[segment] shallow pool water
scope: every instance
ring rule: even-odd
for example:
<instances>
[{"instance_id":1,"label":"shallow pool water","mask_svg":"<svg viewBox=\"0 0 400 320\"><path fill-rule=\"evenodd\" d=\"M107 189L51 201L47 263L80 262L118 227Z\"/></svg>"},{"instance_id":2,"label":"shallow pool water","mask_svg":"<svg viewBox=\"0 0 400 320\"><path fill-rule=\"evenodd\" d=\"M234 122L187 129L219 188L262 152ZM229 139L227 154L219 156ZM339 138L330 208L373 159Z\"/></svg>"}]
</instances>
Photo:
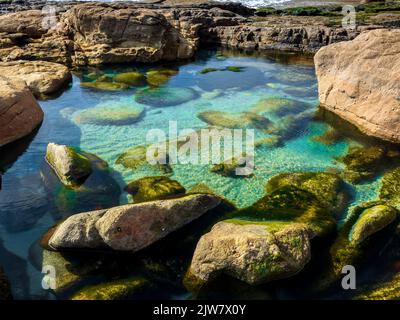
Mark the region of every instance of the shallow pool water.
<instances>
[{"instance_id":1,"label":"shallow pool water","mask_svg":"<svg viewBox=\"0 0 400 320\"><path fill-rule=\"evenodd\" d=\"M41 177L46 146L50 142L80 147L87 152L94 153L109 163L113 176L122 189L130 181L146 176L161 174L157 169L147 166L131 169L116 163L117 158L132 147L147 144L146 135L150 129L160 129L168 133L170 121L176 121L179 130L190 129L197 131L211 126L199 118L198 114L213 111L236 113L253 112L263 99L274 98L295 100L302 108L301 112L268 110L259 113L277 127L283 127L282 139L277 143L260 143L255 150L255 174L245 178L226 177L210 172L211 165L175 164L170 176L189 189L201 183L233 202L238 207L248 206L263 196L266 181L279 172L342 170L342 164L335 160L346 153L352 141L347 139L331 145L324 144L313 139L328 130L328 124L312 120L318 105L317 83L313 65L302 60L298 63L283 63L273 58L223 54L216 52L203 51L192 62L159 66L113 66L76 72L71 86L58 97L40 102L45 114L45 120L35 135L1 151L3 172L0 200L0 261L10 278L15 298L54 298L42 288L42 275L32 255L41 255L32 246L48 228L56 223L58 207L46 205L52 195L44 186ZM176 71L160 86L171 103L168 107L152 102L146 104L138 98L146 87L109 91L81 87L81 82L91 82L93 72L109 78L121 72L134 71L145 72L152 69L172 69ZM84 120L79 116L84 110L123 109L141 111L142 115L130 123ZM353 205L376 197L379 184L378 180L357 186ZM249 124L248 127L255 130L255 140L274 138L273 134ZM122 192L119 203L128 203L129 197ZM174 100L184 102L174 106Z\"/></svg>"}]
</instances>

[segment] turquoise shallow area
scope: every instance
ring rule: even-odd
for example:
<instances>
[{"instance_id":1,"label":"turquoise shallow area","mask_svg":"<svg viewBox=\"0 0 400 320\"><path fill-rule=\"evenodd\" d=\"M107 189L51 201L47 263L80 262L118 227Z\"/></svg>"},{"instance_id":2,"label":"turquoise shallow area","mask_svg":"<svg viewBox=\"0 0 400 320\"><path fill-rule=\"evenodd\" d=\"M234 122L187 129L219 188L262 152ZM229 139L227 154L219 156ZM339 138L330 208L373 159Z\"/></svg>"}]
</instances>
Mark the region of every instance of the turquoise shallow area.
<instances>
[{"instance_id":1,"label":"turquoise shallow area","mask_svg":"<svg viewBox=\"0 0 400 320\"><path fill-rule=\"evenodd\" d=\"M248 206L264 195L265 184L270 177L281 172L339 170L344 168L334 159L346 153L349 147L349 140L328 146L313 140L313 137L323 134L328 128L327 124L312 120L318 104L314 67L309 64L283 64L270 59L237 55L226 56L212 52L202 52L196 60L185 64L161 66L180 70L162 86L166 88L191 88L196 98L181 104L160 108L140 104L135 101L135 94L144 88L134 88L118 91L100 91L81 87L79 82L94 70L87 70L75 74L72 86L57 98L40 102L45 114L45 120L31 142L26 142L26 149L17 159L2 165L5 171L0 196L0 236L4 247L20 262L17 268L25 268L29 281L25 288L17 278L11 278L12 284L18 284L20 289L14 292L16 298L52 298L41 289L41 272L33 267L30 257L29 248L55 221L54 208L47 208L31 216L18 218L26 222L28 218L33 222L21 231L8 228L8 214L18 214L18 208L26 209L35 208L35 203L23 197L30 192L38 197L49 197L40 185L40 169L44 164L45 147L50 142L77 146L88 152L94 153L109 163L115 177L122 189L126 183L141 177L161 174L156 170L145 166L134 170L116 164L117 158L131 147L146 144L146 133L152 129L161 129L168 133L169 121L177 121L179 131L187 128L198 130L209 126L195 115L201 112L210 111L221 111L229 113L247 112L262 99L270 97L291 98L308 104L302 124L286 132L286 138L277 146L262 146L256 149L254 176L246 178L228 178L210 172L211 165L174 165L171 178L176 179L188 189L202 182L240 207ZM118 109L121 105L125 109L134 106L136 110L144 109L142 117L132 124L117 125L76 123L75 119L84 109L109 107ZM353 205L375 198L380 179L357 186ZM117 73L135 70L145 72L152 68L145 66L113 66L96 70L110 77ZM230 66L242 66L242 72L218 71L200 74L204 68L224 69ZM269 112L262 114L278 125L285 120L281 117ZM268 137L268 133L256 128L256 139ZM6 255L0 253L0 262L6 269L14 267L4 262ZM130 201L125 193L121 195L121 204ZM288 90L291 86L298 90Z\"/></svg>"}]
</instances>

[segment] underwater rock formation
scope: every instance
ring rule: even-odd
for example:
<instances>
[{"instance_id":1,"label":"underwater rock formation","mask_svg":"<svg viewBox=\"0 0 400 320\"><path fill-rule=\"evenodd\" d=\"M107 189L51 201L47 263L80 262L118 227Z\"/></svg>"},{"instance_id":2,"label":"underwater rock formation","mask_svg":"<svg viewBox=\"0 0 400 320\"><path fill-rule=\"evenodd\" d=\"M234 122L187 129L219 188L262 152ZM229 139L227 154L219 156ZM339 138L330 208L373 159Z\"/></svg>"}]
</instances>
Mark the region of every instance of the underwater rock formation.
<instances>
[{"instance_id":1,"label":"underwater rock formation","mask_svg":"<svg viewBox=\"0 0 400 320\"><path fill-rule=\"evenodd\" d=\"M10 285L8 280L1 266L0 267L0 300L11 300L12 298L11 290L10 289Z\"/></svg>"},{"instance_id":2,"label":"underwater rock formation","mask_svg":"<svg viewBox=\"0 0 400 320\"><path fill-rule=\"evenodd\" d=\"M107 246L114 250L135 252L144 248L194 220L221 204L221 199L213 195L201 194L193 194L174 199L153 201L121 206L105 210L88 213L77 214L69 218L56 228L48 243L51 247L59 250L71 248L99 248Z\"/></svg>"},{"instance_id":3,"label":"underwater rock formation","mask_svg":"<svg viewBox=\"0 0 400 320\"><path fill-rule=\"evenodd\" d=\"M128 184L125 189L128 193L132 195L135 203L140 202L163 199L183 194L187 191L185 189L178 181L162 176L154 176L152 177L145 177L134 181Z\"/></svg>"},{"instance_id":4,"label":"underwater rock formation","mask_svg":"<svg viewBox=\"0 0 400 320\"><path fill-rule=\"evenodd\" d=\"M363 33L352 41L339 43L324 47L314 56L319 87L319 97L321 106L333 112L355 125L365 134L393 142L400 142L400 117L398 96L400 91L400 56L399 52L400 40L400 30L381 29Z\"/></svg>"},{"instance_id":5,"label":"underwater rock formation","mask_svg":"<svg viewBox=\"0 0 400 320\"><path fill-rule=\"evenodd\" d=\"M17 140L31 133L43 121L43 112L29 89L23 80L13 80L0 76L0 147Z\"/></svg>"}]
</instances>

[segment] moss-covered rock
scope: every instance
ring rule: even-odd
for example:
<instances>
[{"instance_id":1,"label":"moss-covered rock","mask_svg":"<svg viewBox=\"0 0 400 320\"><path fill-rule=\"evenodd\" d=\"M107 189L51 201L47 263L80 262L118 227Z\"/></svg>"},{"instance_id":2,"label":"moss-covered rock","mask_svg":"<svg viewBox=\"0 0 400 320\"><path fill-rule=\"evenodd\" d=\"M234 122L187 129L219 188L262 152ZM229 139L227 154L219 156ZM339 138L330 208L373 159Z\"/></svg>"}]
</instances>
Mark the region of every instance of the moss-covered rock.
<instances>
[{"instance_id":1,"label":"moss-covered rock","mask_svg":"<svg viewBox=\"0 0 400 320\"><path fill-rule=\"evenodd\" d=\"M289 223L284 221L262 222L257 223L253 221L239 220L225 220L214 225L210 232L201 237L197 245L191 264L184 281L185 286L190 290L197 291L206 283L223 273L252 285L256 285L278 279L287 278L301 271L311 258L310 240L313 236L311 231L306 225L297 223Z\"/></svg>"},{"instance_id":2,"label":"moss-covered rock","mask_svg":"<svg viewBox=\"0 0 400 320\"><path fill-rule=\"evenodd\" d=\"M190 88L176 87L172 88L166 87L161 87L159 88L150 88L144 89L136 93L135 100L139 103L155 107L165 107L179 105L184 103L198 98L199 94L194 90Z\"/></svg>"},{"instance_id":3,"label":"moss-covered rock","mask_svg":"<svg viewBox=\"0 0 400 320\"><path fill-rule=\"evenodd\" d=\"M365 212L367 217L375 210L374 207L381 208L386 204L380 201L373 201L364 203L352 209L347 219L339 231L336 239L329 250L329 259L326 270L322 273L321 278L317 282L316 288L319 290L328 288L334 283L340 279L342 275L342 268L347 265L358 266L373 252L372 248L375 244L371 241L370 237L377 234L383 234L382 226L380 222L378 228L369 227L368 231L368 236L359 241L351 241L351 236L358 222L361 228L365 223L365 218L361 218ZM386 234L390 236L390 231ZM389 209L386 210L393 210L393 208Z\"/></svg>"},{"instance_id":4,"label":"moss-covered rock","mask_svg":"<svg viewBox=\"0 0 400 320\"><path fill-rule=\"evenodd\" d=\"M398 273L389 280L385 282L377 284L371 289L367 290L360 294L355 297L356 300L400 300L400 273Z\"/></svg>"},{"instance_id":5,"label":"moss-covered rock","mask_svg":"<svg viewBox=\"0 0 400 320\"><path fill-rule=\"evenodd\" d=\"M383 174L382 182L381 187L379 191L379 195L380 199L386 201L393 206L400 210L400 191L399 193L400 187L400 167Z\"/></svg>"},{"instance_id":6,"label":"moss-covered rock","mask_svg":"<svg viewBox=\"0 0 400 320\"><path fill-rule=\"evenodd\" d=\"M221 175L227 177L236 178L240 178L249 177L253 176L254 166L254 155L244 155L238 156L227 160L219 164L213 165L210 171Z\"/></svg>"},{"instance_id":7,"label":"moss-covered rock","mask_svg":"<svg viewBox=\"0 0 400 320\"><path fill-rule=\"evenodd\" d=\"M111 82L99 81L95 81L93 82L81 82L81 87L86 88L99 90L104 91L115 91L124 90L129 88L129 86L123 83Z\"/></svg>"},{"instance_id":8,"label":"moss-covered rock","mask_svg":"<svg viewBox=\"0 0 400 320\"><path fill-rule=\"evenodd\" d=\"M381 170L384 166L389 165L391 160L389 155L387 151L383 148L378 146L373 146L369 147L354 147L350 148L348 154L338 159L340 161L345 164L346 168L344 174L344 178L349 181L353 183L357 183L371 179L375 177L379 174Z\"/></svg>"},{"instance_id":9,"label":"moss-covered rock","mask_svg":"<svg viewBox=\"0 0 400 320\"><path fill-rule=\"evenodd\" d=\"M72 186L65 186L60 180L56 174L51 170L49 166L43 166L41 173L47 191L58 210L58 214L62 215L54 217L56 220L74 213L112 207L119 204L120 188L118 184L110 174L110 170L106 162L93 154L79 150L77 151L90 161L92 172L81 184Z\"/></svg>"},{"instance_id":10,"label":"moss-covered rock","mask_svg":"<svg viewBox=\"0 0 400 320\"><path fill-rule=\"evenodd\" d=\"M219 111L206 111L198 114L197 117L201 120L212 126L227 128L256 128L267 131L271 129L272 123L269 119L263 116L259 115L255 113L248 112L236 113L231 113Z\"/></svg>"},{"instance_id":11,"label":"moss-covered rock","mask_svg":"<svg viewBox=\"0 0 400 320\"><path fill-rule=\"evenodd\" d=\"M284 173L276 175L269 180L266 186L266 191L269 193L285 186L293 186L309 192L313 194L323 206L335 213L340 213L346 206L350 196L347 191L344 181L340 178L338 174L321 172L311 172L303 173Z\"/></svg>"},{"instance_id":12,"label":"moss-covered rock","mask_svg":"<svg viewBox=\"0 0 400 320\"><path fill-rule=\"evenodd\" d=\"M205 74L218 71L222 71L224 69L217 68L207 67L209 68L205 68L200 71L200 74Z\"/></svg>"},{"instance_id":13,"label":"moss-covered rock","mask_svg":"<svg viewBox=\"0 0 400 320\"><path fill-rule=\"evenodd\" d=\"M68 187L76 187L81 185L88 177L92 172L92 165L88 157L72 147L63 145L59 145L52 143L48 143L47 149L45 158L47 162L57 175L63 184Z\"/></svg>"},{"instance_id":14,"label":"moss-covered rock","mask_svg":"<svg viewBox=\"0 0 400 320\"><path fill-rule=\"evenodd\" d=\"M164 176L156 176L152 177L145 177L129 183L125 189L129 194L133 195L133 200L136 202L141 202L153 200L157 200L164 199L185 193L185 188L177 181Z\"/></svg>"},{"instance_id":15,"label":"moss-covered rock","mask_svg":"<svg viewBox=\"0 0 400 320\"><path fill-rule=\"evenodd\" d=\"M143 106L133 105L128 105L118 104L114 106L100 106L92 108L77 112L73 117L74 121L78 124L85 124L108 125L128 125L136 122L140 120L143 116L145 112Z\"/></svg>"},{"instance_id":16,"label":"moss-covered rock","mask_svg":"<svg viewBox=\"0 0 400 320\"><path fill-rule=\"evenodd\" d=\"M149 284L148 280L144 278L136 277L131 277L133 278L121 279L90 286L86 286L71 296L71 300L120 300L131 299L135 297L143 291Z\"/></svg>"},{"instance_id":17,"label":"moss-covered rock","mask_svg":"<svg viewBox=\"0 0 400 320\"><path fill-rule=\"evenodd\" d=\"M151 70L146 73L147 83L151 86L157 87L166 84L171 78L172 77L178 74L178 70L168 69L163 69L159 70Z\"/></svg>"},{"instance_id":18,"label":"moss-covered rock","mask_svg":"<svg viewBox=\"0 0 400 320\"><path fill-rule=\"evenodd\" d=\"M130 86L144 86L146 83L146 77L142 74L139 72L127 72L123 73L116 74L113 78L114 82L121 83Z\"/></svg>"},{"instance_id":19,"label":"moss-covered rock","mask_svg":"<svg viewBox=\"0 0 400 320\"><path fill-rule=\"evenodd\" d=\"M258 114L266 114L270 113L280 117L285 116L291 114L298 114L308 109L309 105L303 102L285 98L275 97L269 97L260 100L258 103L251 107L250 111Z\"/></svg>"},{"instance_id":20,"label":"moss-covered rock","mask_svg":"<svg viewBox=\"0 0 400 320\"><path fill-rule=\"evenodd\" d=\"M340 142L344 139L343 135L337 130L333 127L329 127L322 135L315 136L310 140L315 141L321 143L325 145L330 146Z\"/></svg>"},{"instance_id":21,"label":"moss-covered rock","mask_svg":"<svg viewBox=\"0 0 400 320\"><path fill-rule=\"evenodd\" d=\"M396 219L397 215L397 210L392 207L385 205L377 205L363 211L354 225L351 231L349 236L352 243L360 243L362 242L371 235L376 233L390 224Z\"/></svg>"},{"instance_id":22,"label":"moss-covered rock","mask_svg":"<svg viewBox=\"0 0 400 320\"><path fill-rule=\"evenodd\" d=\"M335 230L336 222L332 215L331 211L319 201L317 197L309 191L303 190L294 186L283 186L268 194L250 206L232 213L230 216L244 220L257 221L283 221L297 223L305 223L316 236L325 236L332 233Z\"/></svg>"},{"instance_id":23,"label":"moss-covered rock","mask_svg":"<svg viewBox=\"0 0 400 320\"><path fill-rule=\"evenodd\" d=\"M160 161L156 164L150 164L147 158L147 152L148 146L143 145L139 145L131 148L127 150L117 158L116 163L130 169L137 169L144 166L149 166L156 169L165 174L172 173L172 168L168 162L169 156L164 151L160 150L155 150L154 158Z\"/></svg>"}]
</instances>

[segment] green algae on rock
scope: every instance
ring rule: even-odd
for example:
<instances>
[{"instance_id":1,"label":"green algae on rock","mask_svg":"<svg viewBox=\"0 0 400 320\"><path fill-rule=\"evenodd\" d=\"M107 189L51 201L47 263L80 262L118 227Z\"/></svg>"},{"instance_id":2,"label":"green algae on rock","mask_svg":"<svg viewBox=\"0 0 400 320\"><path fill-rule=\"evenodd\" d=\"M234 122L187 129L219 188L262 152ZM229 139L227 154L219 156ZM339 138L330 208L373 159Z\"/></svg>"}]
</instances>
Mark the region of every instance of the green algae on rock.
<instances>
[{"instance_id":1,"label":"green algae on rock","mask_svg":"<svg viewBox=\"0 0 400 320\"><path fill-rule=\"evenodd\" d=\"M325 145L330 146L342 141L344 137L339 131L332 127L330 127L321 135L319 135L311 138L312 141L315 141L321 143Z\"/></svg>"},{"instance_id":2,"label":"green algae on rock","mask_svg":"<svg viewBox=\"0 0 400 320\"><path fill-rule=\"evenodd\" d=\"M335 230L336 222L332 215L332 212L319 201L315 195L308 191L292 186L283 186L266 195L262 198L250 206L232 213L232 217L244 220L257 221L286 221L306 224L313 231L315 235L322 237L332 233Z\"/></svg>"},{"instance_id":3,"label":"green algae on rock","mask_svg":"<svg viewBox=\"0 0 400 320\"><path fill-rule=\"evenodd\" d=\"M317 283L316 287L319 290L328 288L334 283L339 280L342 275L342 268L347 265L358 266L368 255L372 254L372 248L375 244L370 242L370 237L378 233L383 234L382 225L379 221L379 227L369 227L368 232L368 237L359 238L360 241L351 241L351 235L358 222L361 228L364 224L365 218L360 220L361 215L366 212L368 214L374 211L374 207L382 208L382 206L386 207L386 210L396 210L389 207L382 201L370 201L362 204L352 209L348 218L340 229L336 238L329 251L329 259L327 268L322 274L320 279ZM385 236L390 236L391 233L389 229L389 232L385 233ZM384 229L388 229L387 223ZM374 219L368 222L374 222Z\"/></svg>"},{"instance_id":4,"label":"green algae on rock","mask_svg":"<svg viewBox=\"0 0 400 320\"><path fill-rule=\"evenodd\" d=\"M304 173L300 172L294 173L284 173L276 175L269 180L266 186L266 191L270 193L284 186L293 186L309 192L313 194L323 206L327 207L330 210L335 213L340 213L346 206L349 199L349 193L345 190L346 186L345 182L340 178L338 174L321 172L310 172Z\"/></svg>"},{"instance_id":5,"label":"green algae on rock","mask_svg":"<svg viewBox=\"0 0 400 320\"><path fill-rule=\"evenodd\" d=\"M57 175L63 184L68 187L75 187L81 185L87 178L92 172L92 165L89 159L83 154L79 152L75 149L71 147L63 145L59 145L52 143L48 143L47 149L45 158L47 162Z\"/></svg>"},{"instance_id":6,"label":"green algae on rock","mask_svg":"<svg viewBox=\"0 0 400 320\"><path fill-rule=\"evenodd\" d=\"M190 88L176 87L161 87L157 88L150 88L144 89L136 93L135 98L136 102L154 107L163 107L174 106L179 105L184 103L198 98L199 94L194 90Z\"/></svg>"},{"instance_id":7,"label":"green algae on rock","mask_svg":"<svg viewBox=\"0 0 400 320\"><path fill-rule=\"evenodd\" d=\"M260 114L267 114L269 113L274 114L277 116L285 116L291 114L298 114L302 112L307 110L310 106L304 102L298 101L292 99L277 97L268 97L262 99L255 104L249 111Z\"/></svg>"},{"instance_id":8,"label":"green algae on rock","mask_svg":"<svg viewBox=\"0 0 400 320\"><path fill-rule=\"evenodd\" d=\"M400 273L395 274L390 280L374 285L372 289L368 289L355 297L356 300L400 300Z\"/></svg>"},{"instance_id":9,"label":"green algae on rock","mask_svg":"<svg viewBox=\"0 0 400 320\"><path fill-rule=\"evenodd\" d=\"M54 204L62 215L69 215L84 210L88 211L96 209L107 208L119 204L119 197L121 192L118 183L111 177L109 168L107 163L95 155L79 150L80 154L89 160L92 170L91 174L80 184L73 187L64 185L48 166L43 166L41 173L46 189L52 196L54 200ZM54 217L58 219L61 217Z\"/></svg>"},{"instance_id":10,"label":"green algae on rock","mask_svg":"<svg viewBox=\"0 0 400 320\"><path fill-rule=\"evenodd\" d=\"M362 148L355 147L349 150L348 154L338 159L346 165L346 170L343 177L353 183L358 183L364 180L367 180L375 177L377 169L381 164L385 157L385 150L379 147L372 146L374 147Z\"/></svg>"},{"instance_id":11,"label":"green algae on rock","mask_svg":"<svg viewBox=\"0 0 400 320\"><path fill-rule=\"evenodd\" d=\"M150 166L159 170L163 173L168 174L172 172L172 168L168 163L168 154L163 151L164 150L159 149L154 152L157 154L153 154L154 158L158 160L158 164L151 165L147 160L147 151L148 147L144 145L140 145L131 148L127 150L117 158L116 163L122 165L127 168L133 169L137 169L144 166Z\"/></svg>"},{"instance_id":12,"label":"green algae on rock","mask_svg":"<svg viewBox=\"0 0 400 320\"><path fill-rule=\"evenodd\" d=\"M379 191L379 199L386 201L393 206L400 210L400 167L395 169L384 174L381 187Z\"/></svg>"},{"instance_id":13,"label":"green algae on rock","mask_svg":"<svg viewBox=\"0 0 400 320\"><path fill-rule=\"evenodd\" d=\"M146 78L144 75L139 72L126 72L124 73L120 73L113 76L113 81L115 82L124 84L130 86L135 86L133 87L140 86L144 86L146 83Z\"/></svg>"},{"instance_id":14,"label":"green algae on rock","mask_svg":"<svg viewBox=\"0 0 400 320\"><path fill-rule=\"evenodd\" d=\"M159 70L151 70L146 73L146 75L147 83L151 86L156 87L161 86L165 84L174 76L178 74L178 71L173 69L161 69Z\"/></svg>"},{"instance_id":15,"label":"green algae on rock","mask_svg":"<svg viewBox=\"0 0 400 320\"><path fill-rule=\"evenodd\" d=\"M86 286L77 292L72 295L71 300L118 300L131 299L142 292L149 284L148 280L144 278L138 277L131 277L133 278L122 279L116 280L95 285Z\"/></svg>"},{"instance_id":16,"label":"green algae on rock","mask_svg":"<svg viewBox=\"0 0 400 320\"><path fill-rule=\"evenodd\" d=\"M267 131L271 129L272 122L266 117L249 112L235 113L231 113L219 111L206 111L198 114L197 117L201 120L212 126L227 128L256 128Z\"/></svg>"},{"instance_id":17,"label":"green algae on rock","mask_svg":"<svg viewBox=\"0 0 400 320\"><path fill-rule=\"evenodd\" d=\"M226 177L236 178L240 178L249 177L253 176L254 166L254 155L248 155L244 154L239 156L229 159L221 163L213 165L210 171Z\"/></svg>"},{"instance_id":18,"label":"green algae on rock","mask_svg":"<svg viewBox=\"0 0 400 320\"><path fill-rule=\"evenodd\" d=\"M396 220L397 214L397 210L392 207L385 205L377 205L367 209L363 211L354 225L351 231L349 236L352 243L359 243L363 241L368 237L384 228Z\"/></svg>"},{"instance_id":19,"label":"green algae on rock","mask_svg":"<svg viewBox=\"0 0 400 320\"><path fill-rule=\"evenodd\" d=\"M311 258L311 251L310 240L313 232L304 224L281 221L253 223L253 221L225 220L214 225L210 232L202 236L197 245L191 264L184 281L185 286L190 290L197 291L206 283L212 280L220 274L224 273L249 284L254 285L289 277L301 271Z\"/></svg>"},{"instance_id":20,"label":"green algae on rock","mask_svg":"<svg viewBox=\"0 0 400 320\"><path fill-rule=\"evenodd\" d=\"M135 203L140 202L163 199L183 194L186 192L185 188L177 181L164 176L156 176L152 177L145 177L132 182L127 185L125 189L129 194L133 195L133 199Z\"/></svg>"},{"instance_id":21,"label":"green algae on rock","mask_svg":"<svg viewBox=\"0 0 400 320\"><path fill-rule=\"evenodd\" d=\"M129 88L129 86L123 83L112 82L100 81L95 81L93 82L81 82L81 87L86 88L99 90L106 91L115 91L124 90Z\"/></svg>"},{"instance_id":22,"label":"green algae on rock","mask_svg":"<svg viewBox=\"0 0 400 320\"><path fill-rule=\"evenodd\" d=\"M107 106L102 104L102 105L92 108L77 112L73 117L74 121L78 124L85 124L108 125L128 125L136 122L140 120L143 116L145 112L143 106L133 105L124 105L124 104L112 106Z\"/></svg>"}]
</instances>

